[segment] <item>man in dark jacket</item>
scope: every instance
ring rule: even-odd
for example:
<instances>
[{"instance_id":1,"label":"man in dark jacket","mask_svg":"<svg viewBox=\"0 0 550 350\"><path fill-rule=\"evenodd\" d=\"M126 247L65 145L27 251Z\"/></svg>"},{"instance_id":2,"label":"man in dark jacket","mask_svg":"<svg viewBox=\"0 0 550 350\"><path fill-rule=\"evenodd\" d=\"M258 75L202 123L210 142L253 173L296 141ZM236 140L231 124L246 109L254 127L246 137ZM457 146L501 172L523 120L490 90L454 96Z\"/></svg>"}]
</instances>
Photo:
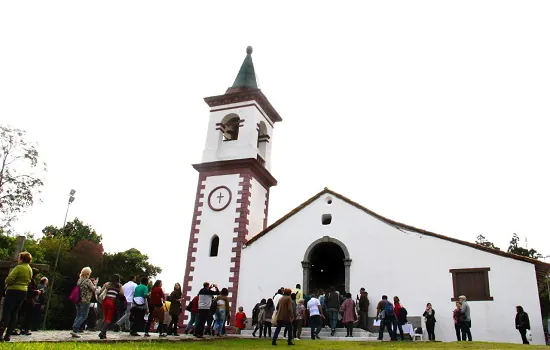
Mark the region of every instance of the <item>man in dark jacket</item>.
<instances>
[{"instance_id":1,"label":"man in dark jacket","mask_svg":"<svg viewBox=\"0 0 550 350\"><path fill-rule=\"evenodd\" d=\"M213 300L213 296L220 294L218 287L214 283L211 287L208 282L205 282L202 289L198 293L198 316L197 326L195 330L195 336L199 338L203 338L204 325L212 316L210 310ZM213 287L216 290L212 290Z\"/></svg>"},{"instance_id":2,"label":"man in dark jacket","mask_svg":"<svg viewBox=\"0 0 550 350\"><path fill-rule=\"evenodd\" d=\"M365 288L361 288L360 291L360 295L358 304L359 306L359 328L360 328L366 331L368 330L368 311L369 305L368 294L365 290Z\"/></svg>"},{"instance_id":3,"label":"man in dark jacket","mask_svg":"<svg viewBox=\"0 0 550 350\"><path fill-rule=\"evenodd\" d=\"M335 331L337 324L340 305L340 295L336 292L334 287L330 287L329 292L325 297L325 304L327 309L328 323L331 329L331 336L334 336Z\"/></svg>"}]
</instances>

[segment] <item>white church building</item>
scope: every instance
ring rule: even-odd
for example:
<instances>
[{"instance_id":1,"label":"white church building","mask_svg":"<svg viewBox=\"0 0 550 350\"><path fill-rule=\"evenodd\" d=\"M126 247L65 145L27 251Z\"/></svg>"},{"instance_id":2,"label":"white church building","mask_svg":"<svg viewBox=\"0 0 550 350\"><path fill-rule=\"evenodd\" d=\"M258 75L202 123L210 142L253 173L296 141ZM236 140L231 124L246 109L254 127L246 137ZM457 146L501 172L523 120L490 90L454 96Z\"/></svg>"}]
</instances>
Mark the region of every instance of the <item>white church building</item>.
<instances>
[{"instance_id":1,"label":"white church building","mask_svg":"<svg viewBox=\"0 0 550 350\"><path fill-rule=\"evenodd\" d=\"M467 295L471 310L473 340L522 343L514 324L515 306L521 304L530 316L534 344L545 344L537 283L543 280L550 270L550 265L533 259L504 252L412 227L381 216L327 187L272 224L268 227L269 190L278 183L271 173L271 148L274 138L274 125L283 120L257 85L250 48L233 85L222 95L204 98L210 109L206 143L201 163L193 165L199 173L183 286L185 305L193 298L207 281L229 289L232 314L242 305L249 316L254 305L264 298L270 298L282 286L291 288L299 282L305 292L331 286L356 295L361 287L367 288L370 302L369 317L375 316L376 306L382 295L399 296L410 317L421 317L427 302L432 303L437 319L435 331L438 341L456 341L452 314L457 296Z\"/></svg>"}]
</instances>

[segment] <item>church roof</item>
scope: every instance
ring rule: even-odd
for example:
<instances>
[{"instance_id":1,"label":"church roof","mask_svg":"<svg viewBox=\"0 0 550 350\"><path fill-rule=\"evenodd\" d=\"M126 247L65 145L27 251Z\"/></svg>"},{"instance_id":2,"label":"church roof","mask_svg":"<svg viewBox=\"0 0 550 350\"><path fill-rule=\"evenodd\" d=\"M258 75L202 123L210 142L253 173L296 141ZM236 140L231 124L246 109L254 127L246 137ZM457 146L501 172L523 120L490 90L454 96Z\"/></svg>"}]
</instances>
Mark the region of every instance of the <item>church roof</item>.
<instances>
[{"instance_id":1,"label":"church roof","mask_svg":"<svg viewBox=\"0 0 550 350\"><path fill-rule=\"evenodd\" d=\"M395 221L382 216L340 194L329 189L325 188L324 190L318 193L282 217L246 242L247 247L252 244L288 219L296 214L320 197L325 194L329 194L344 201L353 206L382 221L398 229L409 231L449 241L454 243L463 245L489 253L534 264L539 281L544 280L545 276L550 272L550 265L539 260L498 250L490 248L477 244L457 239L428 231L421 229Z\"/></svg>"},{"instance_id":2,"label":"church roof","mask_svg":"<svg viewBox=\"0 0 550 350\"><path fill-rule=\"evenodd\" d=\"M203 100L213 109L210 111L215 111L219 107L231 104L249 101L255 101L265 112L272 123L283 121L280 116L263 93L258 87L254 67L251 56L253 50L251 46L247 46L247 54L243 62L235 80L232 86L227 89L224 95L222 95L207 97Z\"/></svg>"},{"instance_id":3,"label":"church roof","mask_svg":"<svg viewBox=\"0 0 550 350\"><path fill-rule=\"evenodd\" d=\"M253 51L252 47L248 45L246 52L247 54L243 62L236 78L231 88L229 89L235 88L239 88L258 89L256 77L253 63L251 55Z\"/></svg>"}]
</instances>

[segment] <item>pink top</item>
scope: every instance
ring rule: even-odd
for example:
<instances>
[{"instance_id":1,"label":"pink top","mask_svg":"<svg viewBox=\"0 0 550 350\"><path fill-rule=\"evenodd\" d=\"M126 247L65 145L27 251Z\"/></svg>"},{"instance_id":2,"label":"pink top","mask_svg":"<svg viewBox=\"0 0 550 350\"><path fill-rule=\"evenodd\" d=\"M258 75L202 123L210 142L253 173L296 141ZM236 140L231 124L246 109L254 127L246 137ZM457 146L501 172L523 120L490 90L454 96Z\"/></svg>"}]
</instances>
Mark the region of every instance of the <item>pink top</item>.
<instances>
[{"instance_id":1,"label":"pink top","mask_svg":"<svg viewBox=\"0 0 550 350\"><path fill-rule=\"evenodd\" d=\"M343 314L342 317L342 323L347 323L356 321L355 320L355 305L354 301L350 298L347 298L342 305Z\"/></svg>"}]
</instances>

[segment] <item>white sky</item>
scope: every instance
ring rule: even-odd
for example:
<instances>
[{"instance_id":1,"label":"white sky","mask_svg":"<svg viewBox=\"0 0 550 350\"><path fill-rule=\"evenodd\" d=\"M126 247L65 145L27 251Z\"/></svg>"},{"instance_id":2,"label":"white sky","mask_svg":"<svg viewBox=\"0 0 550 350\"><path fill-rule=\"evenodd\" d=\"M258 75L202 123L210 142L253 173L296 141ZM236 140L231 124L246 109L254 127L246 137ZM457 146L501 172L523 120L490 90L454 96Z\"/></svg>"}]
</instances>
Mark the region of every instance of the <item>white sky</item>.
<instances>
[{"instance_id":1,"label":"white sky","mask_svg":"<svg viewBox=\"0 0 550 350\"><path fill-rule=\"evenodd\" d=\"M148 254L152 262L162 266L165 286L182 281L197 178L191 164L201 160L209 113L203 97L221 94L231 85L244 58L246 45L254 46L253 59L261 88L285 121L277 124L273 141L273 174L280 183L270 192L270 224L326 186L391 219L453 237L473 241L480 232L505 250L514 231L545 255L550 254L547 219L550 208L549 122L550 68L550 1L420 1L334 2L140 1L0 1L0 123L28 130L29 138L39 142L42 159L49 164L41 205L37 205L15 225L19 232L39 232L46 224L62 225L69 189L78 190L68 220L78 217L102 233L106 250L112 252L135 247Z\"/></svg>"}]
</instances>

